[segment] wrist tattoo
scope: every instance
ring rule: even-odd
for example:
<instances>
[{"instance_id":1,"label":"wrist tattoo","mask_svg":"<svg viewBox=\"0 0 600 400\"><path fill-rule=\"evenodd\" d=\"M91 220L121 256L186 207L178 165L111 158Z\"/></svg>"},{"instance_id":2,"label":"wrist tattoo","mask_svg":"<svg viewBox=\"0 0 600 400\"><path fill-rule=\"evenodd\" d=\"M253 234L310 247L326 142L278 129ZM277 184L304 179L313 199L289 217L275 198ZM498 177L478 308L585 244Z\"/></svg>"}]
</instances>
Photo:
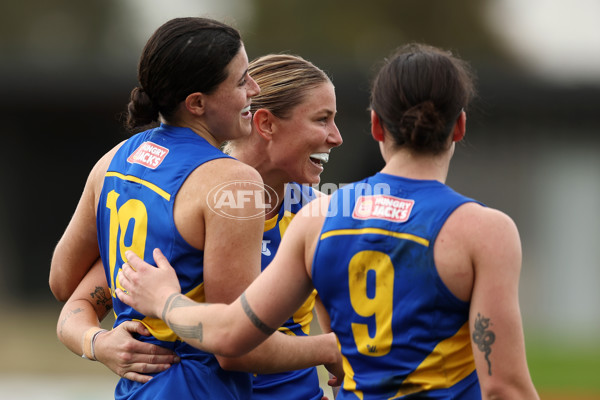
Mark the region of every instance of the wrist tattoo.
<instances>
[{"instance_id":1,"label":"wrist tattoo","mask_svg":"<svg viewBox=\"0 0 600 400\"><path fill-rule=\"evenodd\" d=\"M166 316L167 312L170 308L170 304L174 298L180 295L180 293L173 293L173 294L169 296L165 303L162 314L161 318L164 322L168 322L166 320Z\"/></svg>"},{"instance_id":2,"label":"wrist tattoo","mask_svg":"<svg viewBox=\"0 0 600 400\"><path fill-rule=\"evenodd\" d=\"M262 332L267 335L273 334L277 330L267 326L254 312L251 308L246 298L245 291L240 298L242 305L243 309L245 313L253 324Z\"/></svg>"},{"instance_id":3,"label":"wrist tattoo","mask_svg":"<svg viewBox=\"0 0 600 400\"><path fill-rule=\"evenodd\" d=\"M491 360L488 358L492 350L491 346L495 341L495 333L489 329L490 323L490 319L485 317L478 313L475 321L473 335L472 333L473 341L481 352L485 353L485 358L488 364L488 373L491 377L492 374L491 367Z\"/></svg>"}]
</instances>

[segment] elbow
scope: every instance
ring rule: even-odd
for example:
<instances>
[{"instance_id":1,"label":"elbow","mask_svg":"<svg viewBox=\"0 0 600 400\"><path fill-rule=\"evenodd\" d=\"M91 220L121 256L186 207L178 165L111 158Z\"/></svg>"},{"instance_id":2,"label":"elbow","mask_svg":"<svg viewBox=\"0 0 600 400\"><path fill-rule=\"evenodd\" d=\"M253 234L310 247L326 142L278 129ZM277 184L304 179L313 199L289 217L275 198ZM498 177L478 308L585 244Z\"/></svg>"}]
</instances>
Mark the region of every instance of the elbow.
<instances>
[{"instance_id":1,"label":"elbow","mask_svg":"<svg viewBox=\"0 0 600 400\"><path fill-rule=\"evenodd\" d=\"M55 278L54 280L51 274L49 281L49 286L52 293L57 300L61 302L66 302L69 298L71 293L69 293L68 289L63 285L61 285Z\"/></svg>"},{"instance_id":2,"label":"elbow","mask_svg":"<svg viewBox=\"0 0 600 400\"><path fill-rule=\"evenodd\" d=\"M217 336L219 339L215 345L212 352L216 355L221 367L226 370L239 370L240 365L240 361L236 358L248 353L249 349L247 344L245 344L243 335L237 335L228 328L227 331Z\"/></svg>"},{"instance_id":3,"label":"elbow","mask_svg":"<svg viewBox=\"0 0 600 400\"><path fill-rule=\"evenodd\" d=\"M223 370L230 371L246 371L247 369L243 359L238 358L230 356L216 356L218 362L220 366Z\"/></svg>"}]
</instances>

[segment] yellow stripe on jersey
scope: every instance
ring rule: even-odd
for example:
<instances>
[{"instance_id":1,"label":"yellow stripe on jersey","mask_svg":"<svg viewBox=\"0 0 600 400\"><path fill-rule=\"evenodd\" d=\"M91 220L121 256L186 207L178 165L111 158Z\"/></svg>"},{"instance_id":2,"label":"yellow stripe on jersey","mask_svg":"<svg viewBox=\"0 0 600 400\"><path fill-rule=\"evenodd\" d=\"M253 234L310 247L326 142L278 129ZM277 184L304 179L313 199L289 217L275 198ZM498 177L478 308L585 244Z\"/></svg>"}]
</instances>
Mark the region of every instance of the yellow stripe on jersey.
<instances>
[{"instance_id":1,"label":"yellow stripe on jersey","mask_svg":"<svg viewBox=\"0 0 600 400\"><path fill-rule=\"evenodd\" d=\"M430 245L428 240L412 234L396 232L378 228L364 228L360 229L344 229L334 230L321 234L320 241L333 236L348 235L375 234L379 234L412 241L427 247Z\"/></svg>"},{"instance_id":2,"label":"yellow stripe on jersey","mask_svg":"<svg viewBox=\"0 0 600 400\"><path fill-rule=\"evenodd\" d=\"M280 237L283 238L283 236L292 219L294 218L295 214L291 213L291 212L286 210L280 222L279 223Z\"/></svg>"},{"instance_id":3,"label":"yellow stripe on jersey","mask_svg":"<svg viewBox=\"0 0 600 400\"><path fill-rule=\"evenodd\" d=\"M154 184L134 176L130 175L126 175L112 171L108 171L105 176L108 177L116 177L120 179L133 182L138 183L150 189L168 201L170 201L171 195L159 187Z\"/></svg>"},{"instance_id":4,"label":"yellow stripe on jersey","mask_svg":"<svg viewBox=\"0 0 600 400\"><path fill-rule=\"evenodd\" d=\"M361 400L365 399L364 398L364 393L360 390L356 390L357 383L354 379L355 374L351 365L348 361L346 357L342 354L342 364L344 373L344 377L343 381L342 386L344 390L352 392L357 397ZM339 349L341 353L341 345L339 341L336 336L338 347L338 351Z\"/></svg>"},{"instance_id":5,"label":"yellow stripe on jersey","mask_svg":"<svg viewBox=\"0 0 600 400\"><path fill-rule=\"evenodd\" d=\"M313 317L312 311L314 307L317 293L314 289L307 299L300 308L296 311L292 317L294 322L300 325L300 328L305 335L310 335L310 328ZM278 331L286 334L290 336L296 336L296 334L290 329L284 326L278 327Z\"/></svg>"},{"instance_id":6,"label":"yellow stripe on jersey","mask_svg":"<svg viewBox=\"0 0 600 400\"><path fill-rule=\"evenodd\" d=\"M165 322L160 319L145 317L141 322L145 325L154 337L159 340L169 342L173 342L180 339L168 326ZM204 284L202 283L184 295L201 304L205 302Z\"/></svg>"},{"instance_id":7,"label":"yellow stripe on jersey","mask_svg":"<svg viewBox=\"0 0 600 400\"><path fill-rule=\"evenodd\" d=\"M315 303L316 291L313 291L312 293L301 307L294 313L293 318L294 322L298 323L301 327L302 331L308 336L310 332L310 324L312 320L313 316L312 312ZM280 236L282 239L291 221L295 216L295 214L285 209L284 214L279 223ZM266 228L266 222L265 225Z\"/></svg>"},{"instance_id":8,"label":"yellow stripe on jersey","mask_svg":"<svg viewBox=\"0 0 600 400\"><path fill-rule=\"evenodd\" d=\"M264 232L266 232L274 228L277 222L277 220L279 215L277 213L276 215L269 219L264 221Z\"/></svg>"},{"instance_id":9,"label":"yellow stripe on jersey","mask_svg":"<svg viewBox=\"0 0 600 400\"><path fill-rule=\"evenodd\" d=\"M430 355L422 362L416 370L409 374L402 384L403 388L400 389L393 398L403 395L414 393L416 388L420 391L447 388L452 386L465 378L475 370L474 360L470 340L468 323L465 323L456 334L449 338L440 342L434 349Z\"/></svg>"}]
</instances>

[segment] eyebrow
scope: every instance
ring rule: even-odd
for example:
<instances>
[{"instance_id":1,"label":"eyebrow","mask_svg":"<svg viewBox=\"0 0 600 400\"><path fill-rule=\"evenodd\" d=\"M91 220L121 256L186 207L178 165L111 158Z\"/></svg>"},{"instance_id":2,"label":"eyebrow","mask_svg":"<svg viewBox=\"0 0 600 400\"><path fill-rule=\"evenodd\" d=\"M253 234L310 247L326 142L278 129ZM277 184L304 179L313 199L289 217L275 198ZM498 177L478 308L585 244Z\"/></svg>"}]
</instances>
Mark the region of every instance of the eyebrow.
<instances>
[{"instance_id":1,"label":"eyebrow","mask_svg":"<svg viewBox=\"0 0 600 400\"><path fill-rule=\"evenodd\" d=\"M248 73L249 69L246 69L238 80L238 82L244 79L244 78Z\"/></svg>"},{"instance_id":2,"label":"eyebrow","mask_svg":"<svg viewBox=\"0 0 600 400\"><path fill-rule=\"evenodd\" d=\"M328 116L333 115L337 115L337 110L333 110L325 108L318 111L318 113L324 113Z\"/></svg>"}]
</instances>

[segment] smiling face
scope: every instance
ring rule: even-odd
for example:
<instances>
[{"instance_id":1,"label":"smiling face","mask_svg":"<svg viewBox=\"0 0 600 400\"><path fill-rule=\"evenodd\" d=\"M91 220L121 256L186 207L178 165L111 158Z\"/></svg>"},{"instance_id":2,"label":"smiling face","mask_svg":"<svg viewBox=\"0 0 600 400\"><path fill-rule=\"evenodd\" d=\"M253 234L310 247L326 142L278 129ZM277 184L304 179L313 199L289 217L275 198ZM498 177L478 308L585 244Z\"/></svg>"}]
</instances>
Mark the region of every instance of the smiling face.
<instances>
[{"instance_id":1,"label":"smiling face","mask_svg":"<svg viewBox=\"0 0 600 400\"><path fill-rule=\"evenodd\" d=\"M325 82L307 91L302 102L293 108L288 118L275 118L273 124L274 132L271 145L268 150L270 159L274 168L279 170L287 177L287 181L310 184L316 184L320 182L320 175L323 170L323 164L328 161L330 150L342 144L342 138L334 120L336 113L336 99L333 85L329 82Z\"/></svg>"},{"instance_id":2,"label":"smiling face","mask_svg":"<svg viewBox=\"0 0 600 400\"><path fill-rule=\"evenodd\" d=\"M217 88L214 92L205 95L205 123L208 130L215 139L220 143L224 141L244 137L250 135L252 116L250 110L251 98L260 92L258 85L248 74L248 59L243 44L238 53L232 60L227 68L227 78Z\"/></svg>"}]
</instances>

